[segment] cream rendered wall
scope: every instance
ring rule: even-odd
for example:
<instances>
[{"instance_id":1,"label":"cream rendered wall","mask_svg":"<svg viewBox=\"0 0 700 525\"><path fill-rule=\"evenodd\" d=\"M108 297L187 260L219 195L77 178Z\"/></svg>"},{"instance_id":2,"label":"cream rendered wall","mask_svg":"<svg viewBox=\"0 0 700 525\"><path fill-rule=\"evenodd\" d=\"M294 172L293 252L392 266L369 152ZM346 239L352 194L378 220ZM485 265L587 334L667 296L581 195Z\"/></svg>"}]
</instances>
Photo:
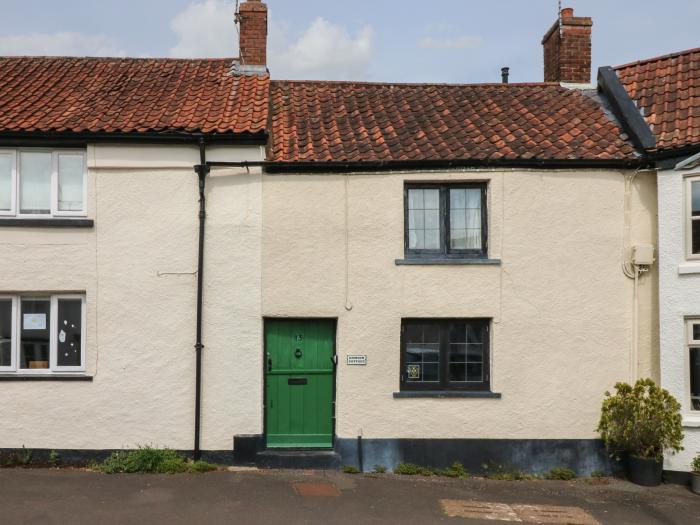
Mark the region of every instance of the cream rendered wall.
<instances>
[{"instance_id":1,"label":"cream rendered wall","mask_svg":"<svg viewBox=\"0 0 700 525\"><path fill-rule=\"evenodd\" d=\"M398 438L594 438L603 392L617 381L630 379L633 283L621 271L623 245L639 242L656 244L655 175L640 172L631 187L630 233L625 226L625 171L514 171L293 175L263 175L263 239L262 314L271 317L329 317L338 318L337 433L339 437ZM492 317L492 391L502 393L502 399L394 399L392 393L399 390L399 342L401 317ZM503 259L501 266L397 266L394 260L403 258L403 189L405 181L466 181L488 181L490 257ZM658 331L656 327L656 269L643 277L640 286L640 341L638 374L658 378ZM346 366L347 354L366 354L368 366Z\"/></svg>"},{"instance_id":2,"label":"cream rendered wall","mask_svg":"<svg viewBox=\"0 0 700 525\"><path fill-rule=\"evenodd\" d=\"M684 444L685 450L676 455L665 458L665 469L690 472L690 462L700 451L700 412L691 410L690 398L689 365L685 334L685 317L700 317L700 263L685 261L685 195L684 180L686 176L700 176L700 169L689 171L664 170L658 173L660 279L661 371L661 384L679 400L682 406L685 439Z\"/></svg>"},{"instance_id":3,"label":"cream rendered wall","mask_svg":"<svg viewBox=\"0 0 700 525\"><path fill-rule=\"evenodd\" d=\"M0 382L2 394L0 447L76 449L109 449L148 443L182 449L192 449L194 409L194 357L198 215L197 179L192 167L200 161L196 147L95 145L88 148L88 216L95 219L95 229L79 230L8 228L0 229L0 292L85 291L87 300L87 373L95 378L92 382ZM213 170L207 184L208 212L206 234L202 435L203 450L231 450L233 434L261 432L260 406L240 399L261 397L260 374L261 325L260 321L261 173L230 170ZM262 160L261 147L209 147L208 160Z\"/></svg>"}]
</instances>

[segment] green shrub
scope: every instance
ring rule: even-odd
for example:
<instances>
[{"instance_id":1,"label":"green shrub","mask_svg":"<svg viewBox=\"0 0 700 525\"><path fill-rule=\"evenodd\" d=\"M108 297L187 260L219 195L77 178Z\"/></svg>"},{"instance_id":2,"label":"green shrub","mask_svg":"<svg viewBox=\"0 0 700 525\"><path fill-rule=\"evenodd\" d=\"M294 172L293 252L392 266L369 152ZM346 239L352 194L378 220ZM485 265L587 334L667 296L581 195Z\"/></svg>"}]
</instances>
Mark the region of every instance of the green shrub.
<instances>
[{"instance_id":1,"label":"green shrub","mask_svg":"<svg viewBox=\"0 0 700 525\"><path fill-rule=\"evenodd\" d=\"M133 451L119 451L115 452L101 464L93 465L95 469L109 474L126 473L148 473L171 474L188 472L201 473L216 470L216 466L202 461L193 462L186 460L173 450L169 449L157 449L150 447L141 447Z\"/></svg>"},{"instance_id":2,"label":"green shrub","mask_svg":"<svg viewBox=\"0 0 700 525\"><path fill-rule=\"evenodd\" d=\"M600 421L597 429L609 450L613 453L621 451L642 458L662 459L664 451L668 450L674 453L682 450L683 435L679 402L668 391L659 387L650 379L640 379L632 386L626 383L615 384L616 393L605 392Z\"/></svg>"},{"instance_id":3,"label":"green shrub","mask_svg":"<svg viewBox=\"0 0 700 525\"><path fill-rule=\"evenodd\" d=\"M360 472L359 469L354 466L350 465L344 465L342 469L344 473L351 474L357 474Z\"/></svg>"},{"instance_id":4,"label":"green shrub","mask_svg":"<svg viewBox=\"0 0 700 525\"><path fill-rule=\"evenodd\" d=\"M554 467L548 472L544 475L545 479L552 480L566 480L566 481L574 479L577 477L575 472L571 469L560 467Z\"/></svg>"},{"instance_id":5,"label":"green shrub","mask_svg":"<svg viewBox=\"0 0 700 525\"><path fill-rule=\"evenodd\" d=\"M377 464L377 465L374 466L374 473L382 474L386 472L386 470L387 470L385 466Z\"/></svg>"},{"instance_id":6,"label":"green shrub","mask_svg":"<svg viewBox=\"0 0 700 525\"><path fill-rule=\"evenodd\" d=\"M606 474L602 471L598 470L591 472L591 476L592 478L596 478L598 479L606 477Z\"/></svg>"},{"instance_id":7,"label":"green shrub","mask_svg":"<svg viewBox=\"0 0 700 525\"><path fill-rule=\"evenodd\" d=\"M700 454L697 454L691 463L692 472L700 474Z\"/></svg>"}]
</instances>

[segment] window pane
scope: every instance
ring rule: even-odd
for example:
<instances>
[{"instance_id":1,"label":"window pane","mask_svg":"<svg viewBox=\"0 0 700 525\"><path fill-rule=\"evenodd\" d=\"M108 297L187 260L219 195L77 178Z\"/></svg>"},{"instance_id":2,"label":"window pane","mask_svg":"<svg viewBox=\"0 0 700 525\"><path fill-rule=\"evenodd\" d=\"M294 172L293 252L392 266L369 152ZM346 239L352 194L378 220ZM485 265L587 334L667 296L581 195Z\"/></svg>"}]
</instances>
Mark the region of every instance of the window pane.
<instances>
[{"instance_id":1,"label":"window pane","mask_svg":"<svg viewBox=\"0 0 700 525\"><path fill-rule=\"evenodd\" d=\"M405 358L406 366L405 375L407 382L414 383L439 382L440 329L438 325L424 324L411 324L406 325L404 337L406 341L406 354Z\"/></svg>"},{"instance_id":2,"label":"window pane","mask_svg":"<svg viewBox=\"0 0 700 525\"><path fill-rule=\"evenodd\" d=\"M694 341L700 341L700 323L694 323L692 327L692 337Z\"/></svg>"},{"instance_id":3,"label":"window pane","mask_svg":"<svg viewBox=\"0 0 700 525\"><path fill-rule=\"evenodd\" d=\"M481 189L469 189L457 188L450 190L450 248L456 250L480 250L482 246L481 233Z\"/></svg>"},{"instance_id":4,"label":"window pane","mask_svg":"<svg viewBox=\"0 0 700 525\"><path fill-rule=\"evenodd\" d=\"M0 154L0 211L11 211L11 198L13 189L12 186L12 155Z\"/></svg>"},{"instance_id":5,"label":"window pane","mask_svg":"<svg viewBox=\"0 0 700 525\"><path fill-rule=\"evenodd\" d=\"M57 366L64 366L77 367L81 366L82 326L82 301L79 299L58 299L58 305L57 318L58 318L56 339L57 341Z\"/></svg>"},{"instance_id":6,"label":"window pane","mask_svg":"<svg viewBox=\"0 0 700 525\"><path fill-rule=\"evenodd\" d=\"M83 210L83 157L80 155L59 155L58 164L58 211L79 211Z\"/></svg>"},{"instance_id":7,"label":"window pane","mask_svg":"<svg viewBox=\"0 0 700 525\"><path fill-rule=\"evenodd\" d=\"M700 254L700 219L692 221L692 254Z\"/></svg>"},{"instance_id":8,"label":"window pane","mask_svg":"<svg viewBox=\"0 0 700 525\"><path fill-rule=\"evenodd\" d=\"M691 183L692 216L700 216L700 181L696 181Z\"/></svg>"},{"instance_id":9,"label":"window pane","mask_svg":"<svg viewBox=\"0 0 700 525\"><path fill-rule=\"evenodd\" d=\"M24 214L49 214L51 210L51 182L52 158L50 153L34 153L22 152L20 155L20 212Z\"/></svg>"},{"instance_id":10,"label":"window pane","mask_svg":"<svg viewBox=\"0 0 700 525\"><path fill-rule=\"evenodd\" d=\"M449 336L449 381L454 382L483 382L483 369L484 355L481 323L457 323L451 326Z\"/></svg>"},{"instance_id":11,"label":"window pane","mask_svg":"<svg viewBox=\"0 0 700 525\"><path fill-rule=\"evenodd\" d=\"M13 321L12 316L12 299L0 299L0 367L7 367L11 366L11 361L12 343L11 339L12 335L12 325Z\"/></svg>"},{"instance_id":12,"label":"window pane","mask_svg":"<svg viewBox=\"0 0 700 525\"><path fill-rule=\"evenodd\" d=\"M418 250L439 250L441 245L440 240L440 191L437 189L408 189L408 239L409 249Z\"/></svg>"},{"instance_id":13,"label":"window pane","mask_svg":"<svg viewBox=\"0 0 700 525\"><path fill-rule=\"evenodd\" d=\"M693 410L700 410L700 347L690 348L690 378L691 402Z\"/></svg>"},{"instance_id":14,"label":"window pane","mask_svg":"<svg viewBox=\"0 0 700 525\"><path fill-rule=\"evenodd\" d=\"M49 369L50 318L50 299L21 299L21 326L20 359L19 367L23 369Z\"/></svg>"}]
</instances>

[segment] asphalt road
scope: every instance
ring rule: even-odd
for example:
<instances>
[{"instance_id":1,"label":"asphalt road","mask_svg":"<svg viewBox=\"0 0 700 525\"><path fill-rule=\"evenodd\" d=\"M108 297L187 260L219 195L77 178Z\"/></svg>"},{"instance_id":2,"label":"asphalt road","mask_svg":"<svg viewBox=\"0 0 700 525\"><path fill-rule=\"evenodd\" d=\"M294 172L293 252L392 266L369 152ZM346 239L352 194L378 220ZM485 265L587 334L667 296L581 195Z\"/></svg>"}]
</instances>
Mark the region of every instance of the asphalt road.
<instances>
[{"instance_id":1,"label":"asphalt road","mask_svg":"<svg viewBox=\"0 0 700 525\"><path fill-rule=\"evenodd\" d=\"M683 487L668 485L650 489L615 480L599 485L580 480L571 482L549 481L530 481L524 482L403 477L391 475L351 475L338 472L276 471L217 472L199 475L109 475L76 470L0 470L0 524L77 524L268 524L348 524L399 523L403 525L437 523L498 525L505 522L445 516L440 500L579 507L602 525L633 525L656 524L681 525L700 524L700 497ZM327 495L305 496L300 494L308 491Z\"/></svg>"}]
</instances>

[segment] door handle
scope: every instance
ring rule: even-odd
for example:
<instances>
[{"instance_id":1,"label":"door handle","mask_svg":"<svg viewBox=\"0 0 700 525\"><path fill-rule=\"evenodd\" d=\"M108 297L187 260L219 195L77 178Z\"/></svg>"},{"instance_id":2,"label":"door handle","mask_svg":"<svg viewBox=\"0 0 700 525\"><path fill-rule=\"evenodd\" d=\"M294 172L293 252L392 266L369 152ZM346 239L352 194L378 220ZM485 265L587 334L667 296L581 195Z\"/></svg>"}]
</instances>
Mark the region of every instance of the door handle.
<instances>
[{"instance_id":1,"label":"door handle","mask_svg":"<svg viewBox=\"0 0 700 525\"><path fill-rule=\"evenodd\" d=\"M267 371L270 372L272 371L272 359L269 357L268 356L267 363Z\"/></svg>"}]
</instances>

